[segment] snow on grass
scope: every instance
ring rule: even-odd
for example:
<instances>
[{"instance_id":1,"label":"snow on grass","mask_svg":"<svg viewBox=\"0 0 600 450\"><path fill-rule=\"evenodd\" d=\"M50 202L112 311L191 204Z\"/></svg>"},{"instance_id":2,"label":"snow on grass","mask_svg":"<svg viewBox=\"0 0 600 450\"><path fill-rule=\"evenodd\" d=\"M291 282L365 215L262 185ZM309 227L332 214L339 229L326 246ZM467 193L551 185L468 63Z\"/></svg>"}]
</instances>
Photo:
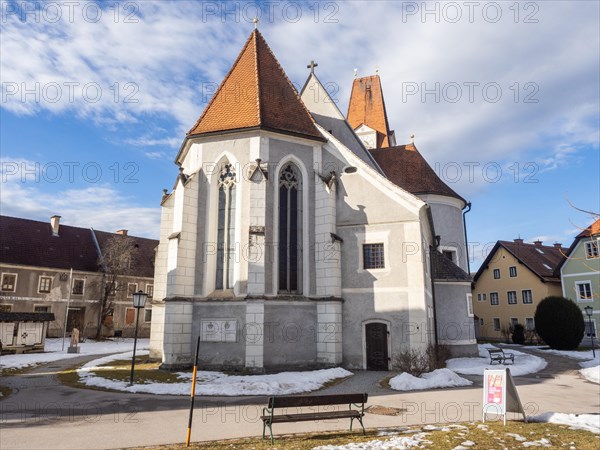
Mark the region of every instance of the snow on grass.
<instances>
[{"instance_id":1,"label":"snow on grass","mask_svg":"<svg viewBox=\"0 0 600 450\"><path fill-rule=\"evenodd\" d=\"M422 374L421 377L416 377L405 372L394 377L389 380L389 384L392 389L400 391L405 391L420 390L440 388L464 386L471 385L471 381L461 377L454 372L446 368L435 370L431 372Z\"/></svg>"},{"instance_id":2,"label":"snow on grass","mask_svg":"<svg viewBox=\"0 0 600 450\"><path fill-rule=\"evenodd\" d=\"M593 350L579 351L558 350L541 347L537 350L555 355L568 357L573 359L584 360L590 360L594 359ZM600 352L596 351L596 359L600 358Z\"/></svg>"},{"instance_id":3,"label":"snow on grass","mask_svg":"<svg viewBox=\"0 0 600 450\"><path fill-rule=\"evenodd\" d=\"M93 341L89 340L79 345L81 349L79 354L73 353L67 353L69 343L69 339L65 339L65 349L62 351L62 339L47 339L45 346L45 353L33 353L9 355L4 355L0 357L0 369L18 369L59 360L72 358L80 356L91 355L114 353L133 350L133 339L124 339L117 341ZM149 348L149 339L138 339L137 348L143 350Z\"/></svg>"},{"instance_id":4,"label":"snow on grass","mask_svg":"<svg viewBox=\"0 0 600 450\"><path fill-rule=\"evenodd\" d=\"M205 371L199 371L197 375L196 395L229 396L280 395L302 393L317 390L330 381L351 376L351 372L341 368L334 368L303 372L285 372L269 375L227 375L221 372ZM163 395L189 395L191 389L192 373L178 373L177 376L181 379L181 383L161 383L157 382L139 383L129 387L128 382L108 379L100 376L101 370L100 366L118 360L132 358L132 352L108 356L89 362L77 370L81 381L85 385L135 393L147 393ZM138 355L148 354L147 350L142 352Z\"/></svg>"},{"instance_id":5,"label":"snow on grass","mask_svg":"<svg viewBox=\"0 0 600 450\"><path fill-rule=\"evenodd\" d=\"M414 447L418 447L427 442L424 438L426 433L420 433L410 436L394 437L388 440L375 440L357 443L351 443L344 445L329 445L314 447L313 450L393 450L398 450L409 449Z\"/></svg>"},{"instance_id":6,"label":"snow on grass","mask_svg":"<svg viewBox=\"0 0 600 450\"><path fill-rule=\"evenodd\" d=\"M593 433L600 434L600 414L569 414L548 412L535 416L527 417L532 422L552 423L566 425L573 429L581 429L593 432Z\"/></svg>"},{"instance_id":7,"label":"snow on grass","mask_svg":"<svg viewBox=\"0 0 600 450\"><path fill-rule=\"evenodd\" d=\"M446 367L451 370L459 374L472 375L483 375L484 369L502 369L509 366L512 376L520 376L537 372L545 368L547 363L543 358L536 356L520 352L516 350L505 351L505 353L511 353L515 355L514 364L510 364L504 365L495 363L494 365L490 365L490 357L487 348L497 348L490 344L479 344L479 358L454 358L446 361Z\"/></svg>"},{"instance_id":8,"label":"snow on grass","mask_svg":"<svg viewBox=\"0 0 600 450\"><path fill-rule=\"evenodd\" d=\"M594 361L591 361L594 365L587 366L587 363L581 363L580 365L584 368L579 371L581 375L589 381L600 385L600 364L598 364Z\"/></svg>"}]
</instances>

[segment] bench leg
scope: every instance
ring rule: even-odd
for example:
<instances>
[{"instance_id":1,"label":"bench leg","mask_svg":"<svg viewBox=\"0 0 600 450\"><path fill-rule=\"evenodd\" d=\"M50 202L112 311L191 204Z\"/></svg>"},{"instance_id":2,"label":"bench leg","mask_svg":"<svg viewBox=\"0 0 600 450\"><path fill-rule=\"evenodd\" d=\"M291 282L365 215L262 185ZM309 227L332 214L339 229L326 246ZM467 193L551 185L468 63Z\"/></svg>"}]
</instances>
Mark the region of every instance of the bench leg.
<instances>
[{"instance_id":1,"label":"bench leg","mask_svg":"<svg viewBox=\"0 0 600 450\"><path fill-rule=\"evenodd\" d=\"M351 417L353 418L350 418L350 426L349 430L350 432L352 431L353 419L355 418Z\"/></svg>"},{"instance_id":2,"label":"bench leg","mask_svg":"<svg viewBox=\"0 0 600 450\"><path fill-rule=\"evenodd\" d=\"M266 425L266 421L263 420L263 427L262 438L264 441L265 437Z\"/></svg>"},{"instance_id":3,"label":"bench leg","mask_svg":"<svg viewBox=\"0 0 600 450\"><path fill-rule=\"evenodd\" d=\"M360 423L363 430L363 435L367 434L366 433L362 419L362 417L360 417L359 419L358 417L359 423Z\"/></svg>"},{"instance_id":4,"label":"bench leg","mask_svg":"<svg viewBox=\"0 0 600 450\"><path fill-rule=\"evenodd\" d=\"M270 442L272 446L274 442L272 430L272 425L270 422L269 426L270 432Z\"/></svg>"}]
</instances>

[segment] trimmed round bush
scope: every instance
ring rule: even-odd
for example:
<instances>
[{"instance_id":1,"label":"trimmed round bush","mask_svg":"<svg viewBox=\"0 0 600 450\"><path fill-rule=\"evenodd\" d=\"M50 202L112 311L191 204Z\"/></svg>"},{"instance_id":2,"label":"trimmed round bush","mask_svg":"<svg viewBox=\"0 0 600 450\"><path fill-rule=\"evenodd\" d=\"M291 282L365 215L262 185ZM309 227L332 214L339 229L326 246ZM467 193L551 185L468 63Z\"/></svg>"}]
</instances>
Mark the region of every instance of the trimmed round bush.
<instances>
[{"instance_id":1,"label":"trimmed round bush","mask_svg":"<svg viewBox=\"0 0 600 450\"><path fill-rule=\"evenodd\" d=\"M524 326L518 323L513 327L512 335L512 339L513 343L523 345L525 342L525 331Z\"/></svg>"},{"instance_id":2,"label":"trimmed round bush","mask_svg":"<svg viewBox=\"0 0 600 450\"><path fill-rule=\"evenodd\" d=\"M572 350L577 348L583 338L585 325L582 313L578 306L572 301L563 297L555 296L550 296L545 298L538 304L535 314L535 322L536 330L541 339L552 349L565 350Z\"/></svg>"}]
</instances>

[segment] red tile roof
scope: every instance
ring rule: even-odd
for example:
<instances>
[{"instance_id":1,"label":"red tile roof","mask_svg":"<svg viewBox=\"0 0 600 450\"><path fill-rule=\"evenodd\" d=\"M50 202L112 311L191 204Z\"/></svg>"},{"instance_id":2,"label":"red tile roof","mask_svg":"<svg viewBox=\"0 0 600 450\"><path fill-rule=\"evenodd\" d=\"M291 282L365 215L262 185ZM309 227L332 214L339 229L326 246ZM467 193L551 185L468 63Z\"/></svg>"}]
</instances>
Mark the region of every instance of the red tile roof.
<instances>
[{"instance_id":1,"label":"red tile roof","mask_svg":"<svg viewBox=\"0 0 600 450\"><path fill-rule=\"evenodd\" d=\"M0 216L0 263L52 268L67 270L71 268L75 270L94 272L99 271L98 256L91 229L64 225L60 224L58 236L53 236L50 223L6 216ZM154 250L158 245L158 241L150 239L130 236L135 239L139 251L136 256L136 261L138 269L136 275L146 277L154 277ZM102 249L108 239L119 234L93 230Z\"/></svg>"},{"instance_id":2,"label":"red tile roof","mask_svg":"<svg viewBox=\"0 0 600 450\"><path fill-rule=\"evenodd\" d=\"M435 194L445 196L453 197L466 202L464 199L442 181L412 143L393 147L372 149L369 150L385 174L393 183L413 194Z\"/></svg>"},{"instance_id":3,"label":"red tile roof","mask_svg":"<svg viewBox=\"0 0 600 450\"><path fill-rule=\"evenodd\" d=\"M593 236L599 234L600 234L600 219L598 219L584 230L580 233L578 235L576 238L583 238Z\"/></svg>"},{"instance_id":4,"label":"red tile roof","mask_svg":"<svg viewBox=\"0 0 600 450\"><path fill-rule=\"evenodd\" d=\"M556 274L556 270L568 249L560 246L547 246L539 244L524 243L520 238L517 242L503 241L498 241L481 266L474 278L474 282L479 278L483 271L487 269L490 262L499 248L503 247L510 253L520 262L527 267L543 281L560 282L560 274Z\"/></svg>"},{"instance_id":5,"label":"red tile roof","mask_svg":"<svg viewBox=\"0 0 600 450\"><path fill-rule=\"evenodd\" d=\"M259 31L254 29L233 65L196 123L187 134L191 136L228 131L257 128L287 133L320 140L325 140L316 127L312 117L302 102L297 92Z\"/></svg>"},{"instance_id":6,"label":"red tile roof","mask_svg":"<svg viewBox=\"0 0 600 450\"><path fill-rule=\"evenodd\" d=\"M347 119L351 126L355 129L364 124L377 131L377 147L389 147L390 143L389 140L390 132L379 74L355 79L353 83L348 110Z\"/></svg>"}]
</instances>

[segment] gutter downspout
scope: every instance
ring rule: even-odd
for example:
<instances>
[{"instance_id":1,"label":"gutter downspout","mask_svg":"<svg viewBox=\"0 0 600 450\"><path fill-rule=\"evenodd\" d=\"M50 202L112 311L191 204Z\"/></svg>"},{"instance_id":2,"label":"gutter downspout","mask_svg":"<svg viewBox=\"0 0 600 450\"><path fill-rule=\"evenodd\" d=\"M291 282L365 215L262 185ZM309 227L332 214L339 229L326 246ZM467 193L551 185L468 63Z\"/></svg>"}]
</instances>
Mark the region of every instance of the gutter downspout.
<instances>
[{"instance_id":1,"label":"gutter downspout","mask_svg":"<svg viewBox=\"0 0 600 450\"><path fill-rule=\"evenodd\" d=\"M472 206L471 202L467 202L465 206L465 208L463 208L463 226L464 230L465 246L466 255L467 267L467 272L469 276L471 275L470 268L470 257L469 252L467 232L466 221L466 214L471 211Z\"/></svg>"}]
</instances>

